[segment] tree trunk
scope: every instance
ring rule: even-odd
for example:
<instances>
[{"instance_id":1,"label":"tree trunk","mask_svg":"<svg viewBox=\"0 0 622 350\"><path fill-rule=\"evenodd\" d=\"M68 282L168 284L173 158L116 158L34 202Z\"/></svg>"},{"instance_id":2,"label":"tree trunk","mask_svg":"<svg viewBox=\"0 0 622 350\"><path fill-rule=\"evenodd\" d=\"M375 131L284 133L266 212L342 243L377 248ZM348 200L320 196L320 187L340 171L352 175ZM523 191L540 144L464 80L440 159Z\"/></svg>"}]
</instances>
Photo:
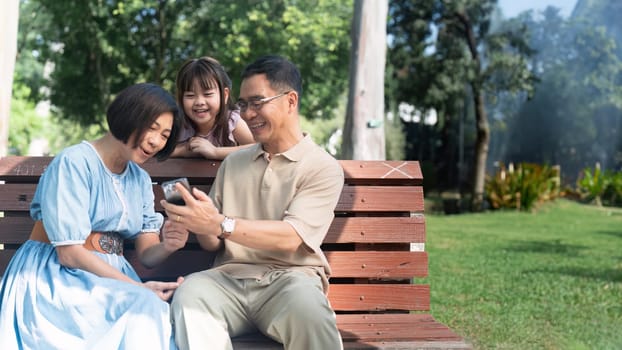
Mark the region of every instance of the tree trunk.
<instances>
[{"instance_id":1,"label":"tree trunk","mask_svg":"<svg viewBox=\"0 0 622 350\"><path fill-rule=\"evenodd\" d=\"M386 48L386 19L388 11L388 0L355 0L352 28L352 44L350 60L350 76L348 102L344 127L341 157L345 159L372 160L386 160L384 124L384 80Z\"/></svg>"},{"instance_id":2,"label":"tree trunk","mask_svg":"<svg viewBox=\"0 0 622 350\"><path fill-rule=\"evenodd\" d=\"M472 186L471 211L481 211L483 202L485 176L486 172L486 164L489 146L490 132L485 108L483 92L480 81L472 81L471 85L473 96L476 119L476 133L474 162L472 172ZM466 41L470 51L471 57L475 64L478 76L481 76L481 63L477 49L477 45L471 21L467 14L463 12L459 12L455 14L463 25Z\"/></svg>"},{"instance_id":3,"label":"tree trunk","mask_svg":"<svg viewBox=\"0 0 622 350\"><path fill-rule=\"evenodd\" d=\"M12 92L13 75L17 50L17 39L19 11L19 0L4 0L0 8L0 26L2 34L0 37L0 67L0 157L4 156L8 154L8 136L10 107Z\"/></svg>"},{"instance_id":4,"label":"tree trunk","mask_svg":"<svg viewBox=\"0 0 622 350\"><path fill-rule=\"evenodd\" d=\"M477 130L476 135L474 160L473 169L473 181L471 205L472 211L481 211L483 202L484 189L486 170L486 164L489 146L490 132L484 102L483 94L479 88L473 88L473 96L475 105L476 125Z\"/></svg>"}]
</instances>

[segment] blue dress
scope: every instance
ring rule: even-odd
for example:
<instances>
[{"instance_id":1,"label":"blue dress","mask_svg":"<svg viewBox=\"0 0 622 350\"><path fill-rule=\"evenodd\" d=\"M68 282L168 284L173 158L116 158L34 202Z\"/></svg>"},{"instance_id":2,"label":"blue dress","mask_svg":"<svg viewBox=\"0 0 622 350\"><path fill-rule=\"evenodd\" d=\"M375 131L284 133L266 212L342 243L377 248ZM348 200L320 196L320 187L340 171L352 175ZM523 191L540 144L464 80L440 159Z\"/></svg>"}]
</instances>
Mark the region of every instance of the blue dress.
<instances>
[{"instance_id":1,"label":"blue dress","mask_svg":"<svg viewBox=\"0 0 622 350\"><path fill-rule=\"evenodd\" d=\"M10 262L0 285L0 349L175 349L167 304L148 288L109 278L102 278L84 270L68 268L60 265L54 246L72 244L82 244L91 231L116 231L125 239L132 239L142 232L159 232L164 217L154 211L154 196L149 175L136 164L130 161L122 174L115 174L109 171L91 144L85 141L66 149L53 159L42 175L30 208L33 220L42 220L51 244L29 240L20 247ZM141 281L133 268L123 256L92 252L136 281Z\"/></svg>"}]
</instances>

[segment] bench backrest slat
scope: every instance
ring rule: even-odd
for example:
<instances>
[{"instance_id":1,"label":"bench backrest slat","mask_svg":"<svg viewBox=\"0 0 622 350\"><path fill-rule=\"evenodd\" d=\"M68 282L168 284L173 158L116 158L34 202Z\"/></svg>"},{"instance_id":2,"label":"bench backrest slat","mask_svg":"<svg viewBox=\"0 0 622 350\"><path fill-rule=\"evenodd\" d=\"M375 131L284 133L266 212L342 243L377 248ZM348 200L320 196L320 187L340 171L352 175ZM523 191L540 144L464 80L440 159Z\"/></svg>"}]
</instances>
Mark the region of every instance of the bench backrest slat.
<instances>
[{"instance_id":1,"label":"bench backrest slat","mask_svg":"<svg viewBox=\"0 0 622 350\"><path fill-rule=\"evenodd\" d=\"M346 184L351 183L377 183L380 178L387 184L422 185L423 178L418 161L370 161L340 160L344 172ZM189 159L172 158L162 162L151 160L141 166L148 171L154 181L158 182L162 180L183 176L193 179L197 179L196 184L212 183L221 161L214 161L197 158ZM4 157L0 163L0 180L5 180L11 182L22 182L31 183L36 181L50 162L51 157L44 157L10 156Z\"/></svg>"},{"instance_id":2,"label":"bench backrest slat","mask_svg":"<svg viewBox=\"0 0 622 350\"><path fill-rule=\"evenodd\" d=\"M425 225L423 217L336 217L330 227L326 237L323 243L425 243ZM27 239L34 223L26 211L21 212L6 212L5 217L0 219L0 243L9 244L21 244Z\"/></svg>"},{"instance_id":3,"label":"bench backrest slat","mask_svg":"<svg viewBox=\"0 0 622 350\"><path fill-rule=\"evenodd\" d=\"M362 310L369 311L398 310L429 310L429 286L423 285L401 284L337 284L331 284L328 293L331 305L335 310L352 311Z\"/></svg>"},{"instance_id":4,"label":"bench backrest slat","mask_svg":"<svg viewBox=\"0 0 622 350\"><path fill-rule=\"evenodd\" d=\"M381 211L394 212L423 212L423 192L421 188L417 187L383 186L345 186L335 210L337 214L350 211L355 212ZM0 198L0 207L4 210L28 210L36 189L36 184L12 183L7 183L2 186L3 194ZM163 198L163 193L159 185L154 185L154 191L156 199L156 210L163 210L159 204L159 200ZM198 188L205 191L209 191L209 187L199 185Z\"/></svg>"}]
</instances>

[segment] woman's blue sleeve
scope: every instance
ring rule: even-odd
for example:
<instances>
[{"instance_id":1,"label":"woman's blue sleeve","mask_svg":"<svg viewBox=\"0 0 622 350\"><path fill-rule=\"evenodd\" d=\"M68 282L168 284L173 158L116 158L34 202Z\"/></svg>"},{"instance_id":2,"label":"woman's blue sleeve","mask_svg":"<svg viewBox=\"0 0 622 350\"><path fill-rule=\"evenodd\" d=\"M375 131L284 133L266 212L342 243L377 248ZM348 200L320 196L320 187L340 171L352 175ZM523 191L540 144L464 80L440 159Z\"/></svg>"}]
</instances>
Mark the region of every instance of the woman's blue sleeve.
<instances>
[{"instance_id":1,"label":"woman's blue sleeve","mask_svg":"<svg viewBox=\"0 0 622 350\"><path fill-rule=\"evenodd\" d=\"M150 177L147 172L141 171L141 182L143 190L143 207L143 219L142 232L159 232L163 223L163 215L159 213L155 212L154 203L155 205L155 197L153 192L152 181Z\"/></svg>"},{"instance_id":2,"label":"woman's blue sleeve","mask_svg":"<svg viewBox=\"0 0 622 350\"><path fill-rule=\"evenodd\" d=\"M38 185L30 208L31 216L34 220L42 220L45 229L50 240L53 245L81 244L91 232L91 226L89 212L91 194L90 189L92 180L86 162L75 161L65 153L61 153L51 162L42 175Z\"/></svg>"}]
</instances>

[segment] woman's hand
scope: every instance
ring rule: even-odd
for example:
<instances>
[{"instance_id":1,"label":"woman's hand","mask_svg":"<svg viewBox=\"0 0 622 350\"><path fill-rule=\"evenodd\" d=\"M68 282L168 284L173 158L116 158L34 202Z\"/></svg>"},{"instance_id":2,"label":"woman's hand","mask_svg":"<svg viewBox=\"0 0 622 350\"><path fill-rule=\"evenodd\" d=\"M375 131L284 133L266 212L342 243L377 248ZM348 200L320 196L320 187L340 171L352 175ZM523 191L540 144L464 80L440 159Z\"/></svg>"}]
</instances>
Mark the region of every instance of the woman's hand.
<instances>
[{"instance_id":1,"label":"woman's hand","mask_svg":"<svg viewBox=\"0 0 622 350\"><path fill-rule=\"evenodd\" d=\"M164 224L161 233L162 241L164 248L167 252L173 252L178 250L184 247L188 239L189 231L181 224L175 221L167 220Z\"/></svg>"},{"instance_id":2,"label":"woman's hand","mask_svg":"<svg viewBox=\"0 0 622 350\"><path fill-rule=\"evenodd\" d=\"M159 298L164 301L168 301L172 296L174 292L179 286L183 282L184 278L180 276L176 282L170 282L150 281L144 282L143 286L151 290L158 295Z\"/></svg>"}]
</instances>

